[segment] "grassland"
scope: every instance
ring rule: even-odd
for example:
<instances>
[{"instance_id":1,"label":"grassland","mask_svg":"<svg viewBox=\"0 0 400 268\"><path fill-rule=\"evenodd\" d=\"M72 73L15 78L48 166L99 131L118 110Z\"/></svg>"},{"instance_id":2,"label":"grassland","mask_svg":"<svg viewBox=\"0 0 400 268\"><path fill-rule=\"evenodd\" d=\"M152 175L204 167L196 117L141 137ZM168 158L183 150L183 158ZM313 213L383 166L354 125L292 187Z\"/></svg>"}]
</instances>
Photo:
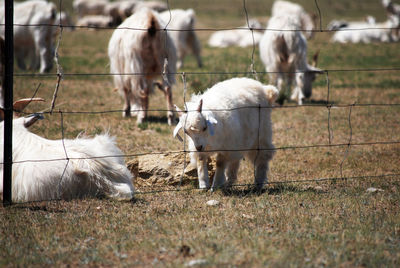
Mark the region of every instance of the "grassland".
<instances>
[{"instance_id":1,"label":"grassland","mask_svg":"<svg viewBox=\"0 0 400 268\"><path fill-rule=\"evenodd\" d=\"M272 267L318 266L339 267L398 267L400 258L400 176L386 174L399 174L400 145L395 143L400 140L400 101L400 71L334 71L400 67L399 43L342 45L329 43L330 33L316 33L309 43L309 58L315 51L320 50L319 67L331 71L318 77L314 85L312 99L301 108L290 102L273 110L274 145L279 149L271 163L269 175L270 184L263 193L253 193L245 186L226 192L210 193L194 189L195 183L182 187L180 191L145 193L159 188L138 188L137 198L132 202L92 199L21 204L0 209L0 266L100 266L181 267L193 260L203 260L205 266ZM65 74L57 99L55 113L45 115L45 119L33 126L32 131L48 138L75 138L80 132L90 136L106 131L117 137L118 144L130 161L138 153L164 152L182 150L182 144L172 138L172 128L166 124L165 112L154 111L165 108L163 97L158 91L150 98L151 120L138 128L134 120L121 117L122 100L114 90L108 67L107 44L113 30L91 31L82 29L74 32L63 31L60 47L60 62ZM250 70L253 48L214 49L205 45L212 31L199 31L198 35L202 43L203 68L198 68L193 57L188 57L182 70L186 72L188 94L204 90L218 81L235 76L231 74L209 74L213 72L243 73ZM198 28L228 28L244 25L243 1L178 0L169 2L171 8L195 8L198 18ZM379 22L386 18L379 1L319 1L318 3L321 11L323 29L331 19L338 18L360 20L366 15L374 15ZM31 105L29 112L49 109L57 79L54 68L50 76L24 76L22 71L16 70L14 99L31 96L40 84L37 95L46 99L47 103ZM272 1L253 1L245 1L248 14L266 23ZM242 163L238 183L243 184L251 183L254 177L251 164ZM174 102L182 107L184 94L182 78L178 74L174 92ZM264 71L256 46L254 53L254 66L257 71ZM308 11L316 13L315 1L299 1ZM217 199L221 203L214 207L206 206L209 199ZM267 84L268 75L258 74L259 79ZM63 0L63 7L71 11L71 3ZM327 109L328 91L333 108ZM366 192L369 187L380 189L374 193ZM329 143L343 146L319 147ZM102 113L77 113L82 111Z\"/></svg>"}]
</instances>

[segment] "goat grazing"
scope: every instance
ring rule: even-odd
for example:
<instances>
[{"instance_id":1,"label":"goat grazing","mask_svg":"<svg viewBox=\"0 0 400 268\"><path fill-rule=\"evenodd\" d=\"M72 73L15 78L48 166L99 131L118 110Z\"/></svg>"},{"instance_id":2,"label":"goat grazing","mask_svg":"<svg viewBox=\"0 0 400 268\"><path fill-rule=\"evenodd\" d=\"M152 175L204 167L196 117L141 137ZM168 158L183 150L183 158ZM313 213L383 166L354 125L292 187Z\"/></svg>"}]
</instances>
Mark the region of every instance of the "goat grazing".
<instances>
[{"instance_id":1,"label":"goat grazing","mask_svg":"<svg viewBox=\"0 0 400 268\"><path fill-rule=\"evenodd\" d=\"M45 26L55 24L56 12L56 6L52 3L41 0L32 0L19 3L14 3L14 47L15 55L18 67L24 70L26 69L26 60L30 60L30 68L34 70L40 69L41 73L50 71L53 65L54 39L54 31L52 27ZM0 13L1 23L4 23L4 5L0 7ZM4 25L0 29L0 36L4 37Z\"/></svg>"},{"instance_id":2,"label":"goat grazing","mask_svg":"<svg viewBox=\"0 0 400 268\"><path fill-rule=\"evenodd\" d=\"M307 64L307 42L303 35L299 30L301 26L297 19L287 16L278 16L270 18L268 25L268 29L282 29L282 31L265 31L260 43L260 57L265 66L270 78L270 82L277 86L280 92L280 96L278 101L282 104L285 98L290 95L290 88L295 77L295 88L291 96L291 100L296 100L300 106L304 98L309 98L312 94L312 83L315 79L317 73L323 73L323 71L315 67L317 60L318 54L315 55L313 65Z\"/></svg>"},{"instance_id":3,"label":"goat grazing","mask_svg":"<svg viewBox=\"0 0 400 268\"><path fill-rule=\"evenodd\" d=\"M285 15L293 17L298 20L299 20L300 24L300 29L305 31L305 33L304 33L307 38L311 38L313 36L314 24L315 16L311 17L304 9L301 5L287 1L286 1L279 0L275 1L272 7L271 16L272 17L283 15Z\"/></svg>"},{"instance_id":4,"label":"goat grazing","mask_svg":"<svg viewBox=\"0 0 400 268\"><path fill-rule=\"evenodd\" d=\"M115 138L111 137L106 134L98 135L93 138L82 138L59 140L48 140L30 132L27 128L40 119L41 115L36 114L30 117L14 118L13 123L13 145L12 198L14 202L24 202L57 199L67 199L102 196L118 199L132 199L134 192L134 187L132 183L132 175L126 167L124 162L122 153L115 143ZM3 193L3 158L4 122L0 122L0 144L1 148L0 163L0 193ZM14 110L20 111L32 101L38 101L43 99L23 99L14 103ZM0 110L0 119L4 118Z\"/></svg>"},{"instance_id":5,"label":"goat grazing","mask_svg":"<svg viewBox=\"0 0 400 268\"><path fill-rule=\"evenodd\" d=\"M196 161L200 188L210 188L208 175L207 160L209 156L216 154L216 171L213 181L212 190L225 186L231 186L236 180L240 161L243 157L255 164L255 181L256 189L261 189L267 180L268 163L272 159L274 152L272 141L271 108L273 103L278 95L278 90L273 86L266 86L257 81L247 78L234 78L216 84L201 95L192 96L191 101L186 103L187 111L183 112L177 107L176 108L180 116L178 124L172 134L182 140L178 133L182 127L189 140L188 146L191 154L192 163Z\"/></svg>"},{"instance_id":6,"label":"goat grazing","mask_svg":"<svg viewBox=\"0 0 400 268\"><path fill-rule=\"evenodd\" d=\"M164 27L158 13L144 7L125 20L114 32L109 42L108 53L110 60L110 72L114 74L114 83L125 100L123 116L129 117L133 113L137 115L137 124L142 123L147 116L149 96L153 88L153 83L156 78L163 76L163 83L156 83L160 89L164 92L167 102L167 111L168 124L172 125L173 115L172 90L171 86L175 83L176 61L176 52L174 44L167 32L161 31ZM131 30L133 28L142 30Z\"/></svg>"},{"instance_id":7,"label":"goat grazing","mask_svg":"<svg viewBox=\"0 0 400 268\"><path fill-rule=\"evenodd\" d=\"M180 9L174 9L176 10L165 11L160 14L161 18L163 19L165 24L168 23L167 29L174 29L169 34L176 48L177 54L177 68L183 67L183 60L186 55L190 50L195 56L199 67L203 66L200 54L201 50L200 43L194 30L195 26L195 13L193 9L184 10Z\"/></svg>"}]
</instances>

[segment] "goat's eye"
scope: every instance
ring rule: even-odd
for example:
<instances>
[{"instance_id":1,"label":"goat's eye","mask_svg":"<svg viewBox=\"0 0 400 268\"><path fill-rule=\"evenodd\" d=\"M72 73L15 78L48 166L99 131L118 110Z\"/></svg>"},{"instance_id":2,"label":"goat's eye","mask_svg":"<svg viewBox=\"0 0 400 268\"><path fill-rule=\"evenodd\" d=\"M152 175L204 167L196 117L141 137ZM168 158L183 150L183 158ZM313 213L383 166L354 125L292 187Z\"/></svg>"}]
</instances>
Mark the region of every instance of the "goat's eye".
<instances>
[{"instance_id":1,"label":"goat's eye","mask_svg":"<svg viewBox=\"0 0 400 268\"><path fill-rule=\"evenodd\" d=\"M203 129L203 131L206 131L207 130L207 126L206 125Z\"/></svg>"}]
</instances>

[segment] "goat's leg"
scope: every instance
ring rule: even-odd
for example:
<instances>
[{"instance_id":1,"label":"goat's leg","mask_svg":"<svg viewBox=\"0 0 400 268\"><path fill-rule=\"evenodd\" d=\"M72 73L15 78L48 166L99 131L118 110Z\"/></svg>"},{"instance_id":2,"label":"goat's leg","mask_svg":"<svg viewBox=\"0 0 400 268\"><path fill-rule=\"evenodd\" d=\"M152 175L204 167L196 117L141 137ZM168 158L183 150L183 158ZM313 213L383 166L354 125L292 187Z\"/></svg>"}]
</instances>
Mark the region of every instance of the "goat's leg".
<instances>
[{"instance_id":1,"label":"goat's leg","mask_svg":"<svg viewBox=\"0 0 400 268\"><path fill-rule=\"evenodd\" d=\"M225 157L220 154L218 154L216 158L216 171L214 177L212 186L211 191L214 191L224 185L225 181L225 175L226 161Z\"/></svg>"},{"instance_id":2,"label":"goat's leg","mask_svg":"<svg viewBox=\"0 0 400 268\"><path fill-rule=\"evenodd\" d=\"M123 109L123 117L130 117L131 115L131 94L132 94L131 90L125 87L123 89L124 93L125 101Z\"/></svg>"},{"instance_id":3,"label":"goat's leg","mask_svg":"<svg viewBox=\"0 0 400 268\"><path fill-rule=\"evenodd\" d=\"M255 182L254 180L256 190L261 190L267 182L268 181L267 177L267 173L269 168L269 162L272 158L274 154L273 150L269 151L266 151L257 156L255 163ZM271 145L267 148L269 148L273 149L274 147L275 146Z\"/></svg>"},{"instance_id":4,"label":"goat's leg","mask_svg":"<svg viewBox=\"0 0 400 268\"><path fill-rule=\"evenodd\" d=\"M197 61L198 67L200 68L203 66L201 56L201 50L200 43L194 31L190 31L189 33L188 31L189 37L189 41L192 52L195 56Z\"/></svg>"},{"instance_id":5,"label":"goat's leg","mask_svg":"<svg viewBox=\"0 0 400 268\"><path fill-rule=\"evenodd\" d=\"M174 109L172 97L172 88L166 83L161 84L160 82L156 82L154 83L164 94L166 99L167 105L167 111L168 125L172 125L172 124L174 117Z\"/></svg>"},{"instance_id":6,"label":"goat's leg","mask_svg":"<svg viewBox=\"0 0 400 268\"><path fill-rule=\"evenodd\" d=\"M207 163L208 157L206 156L199 156L197 160L197 169L199 184L199 188L202 189L207 189L211 186L210 185L208 174L208 170Z\"/></svg>"},{"instance_id":7,"label":"goat's leg","mask_svg":"<svg viewBox=\"0 0 400 268\"><path fill-rule=\"evenodd\" d=\"M140 98L141 109L138 113L137 118L137 124L141 124L147 117L148 109L149 105L149 101L150 87L152 84L148 82L145 86L144 84L144 89L143 93Z\"/></svg>"},{"instance_id":8,"label":"goat's leg","mask_svg":"<svg viewBox=\"0 0 400 268\"><path fill-rule=\"evenodd\" d=\"M229 162L225 173L227 180L225 185L227 186L225 187L230 187L236 182L237 178L238 171L239 167L240 160L237 160Z\"/></svg>"}]
</instances>

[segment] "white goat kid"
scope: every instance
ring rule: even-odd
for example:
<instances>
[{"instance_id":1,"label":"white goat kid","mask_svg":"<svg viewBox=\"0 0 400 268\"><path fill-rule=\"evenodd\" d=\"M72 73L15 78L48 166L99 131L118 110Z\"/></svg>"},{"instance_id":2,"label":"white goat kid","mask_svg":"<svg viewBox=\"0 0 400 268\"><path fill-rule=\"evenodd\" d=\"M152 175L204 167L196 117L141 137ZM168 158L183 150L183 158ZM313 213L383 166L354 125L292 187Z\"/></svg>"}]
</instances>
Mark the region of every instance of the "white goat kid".
<instances>
[{"instance_id":1,"label":"white goat kid","mask_svg":"<svg viewBox=\"0 0 400 268\"><path fill-rule=\"evenodd\" d=\"M216 84L201 95L194 95L190 102L186 103L188 111L183 112L176 107L180 117L179 122L173 133L174 137L181 139L178 133L182 127L189 140L188 146L191 153L192 162L197 162L197 167L200 189L209 188L210 184L208 176L207 160L211 155L216 154L216 171L213 181L212 190L225 186L230 186L236 181L240 160L244 157L255 165L255 181L256 189L261 189L267 180L268 164L274 154L274 148L272 141L271 106L278 95L278 90L273 86L266 86L257 81L247 78L234 78Z\"/></svg>"},{"instance_id":2,"label":"white goat kid","mask_svg":"<svg viewBox=\"0 0 400 268\"><path fill-rule=\"evenodd\" d=\"M13 147L12 198L14 202L24 202L57 199L67 199L102 196L118 199L131 199L134 194L134 187L131 181L133 176L126 167L123 159L123 155L115 143L115 138L111 137L106 134L97 136L93 138L77 138L73 140L48 140L30 132L27 128L41 118L40 114L29 117L18 118L13 120ZM0 122L0 143L1 149L0 162L0 193L3 193L3 158L4 122ZM14 103L14 110L21 110L32 101L37 101L42 99L24 99ZM69 160L65 159L68 155Z\"/></svg>"},{"instance_id":3,"label":"white goat kid","mask_svg":"<svg viewBox=\"0 0 400 268\"><path fill-rule=\"evenodd\" d=\"M165 11L159 14L166 25L168 22L167 29L171 29L174 31L169 31L170 36L173 41L177 51L177 68L183 67L183 62L186 55L190 52L192 52L196 58L198 66L202 68L201 52L201 48L200 43L194 30L196 18L195 13L193 9L181 10L183 9L174 9L176 10Z\"/></svg>"},{"instance_id":4,"label":"white goat kid","mask_svg":"<svg viewBox=\"0 0 400 268\"><path fill-rule=\"evenodd\" d=\"M25 70L26 68L26 61L30 59L30 68L34 70L40 69L40 73L49 72L53 65L54 39L54 30L52 27L46 26L55 24L56 14L56 6L52 3L41 0L31 0L29 1L14 4L14 47L17 64L19 68ZM0 5L0 21L4 24L4 5ZM4 25L0 28L0 36L4 36Z\"/></svg>"},{"instance_id":5,"label":"white goat kid","mask_svg":"<svg viewBox=\"0 0 400 268\"><path fill-rule=\"evenodd\" d=\"M293 81L295 78L295 87L290 98L297 101L300 106L305 98L309 98L312 94L312 83L315 79L317 73L324 73L321 69L315 67L317 61L318 53L314 56L313 66L307 63L307 42L300 30L300 25L299 21L289 16L278 16L270 18L267 29L282 29L282 31L272 31L266 30L260 42L260 56L262 61L265 66L270 78L270 83L276 85L280 91L280 95L279 102L282 104L285 98L290 95L291 87Z\"/></svg>"},{"instance_id":6,"label":"white goat kid","mask_svg":"<svg viewBox=\"0 0 400 268\"><path fill-rule=\"evenodd\" d=\"M109 42L108 53L110 60L110 72L114 74L124 74L122 75L114 75L114 83L124 97L125 101L123 116L131 116L131 112L137 115L137 124L142 123L147 116L149 96L153 88L153 83L156 78L160 78L165 68L165 79L163 79L163 84L157 83L158 87L164 92L167 102L167 110L168 124L172 125L173 115L172 90L171 86L175 83L176 61L176 52L175 47L171 39L167 33L161 30L164 27L158 13L144 7L125 20L114 32ZM169 62L164 69L165 59ZM133 29L144 29L142 30L130 30Z\"/></svg>"}]
</instances>

